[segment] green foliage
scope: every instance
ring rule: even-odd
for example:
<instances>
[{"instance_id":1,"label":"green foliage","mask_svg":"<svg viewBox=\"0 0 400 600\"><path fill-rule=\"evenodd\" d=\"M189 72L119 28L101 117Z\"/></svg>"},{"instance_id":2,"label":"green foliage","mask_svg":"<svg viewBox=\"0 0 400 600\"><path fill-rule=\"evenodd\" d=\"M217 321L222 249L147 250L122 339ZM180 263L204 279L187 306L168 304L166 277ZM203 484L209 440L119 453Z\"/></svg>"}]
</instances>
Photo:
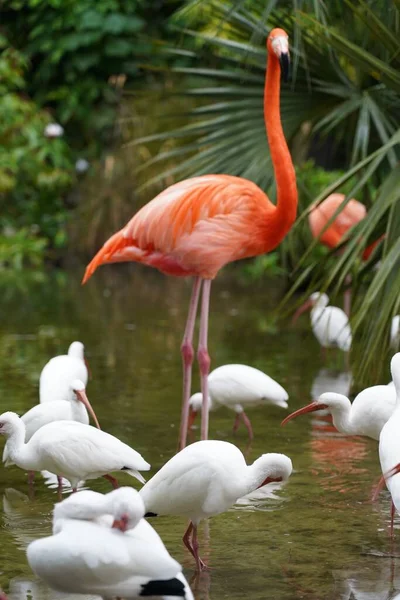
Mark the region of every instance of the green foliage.
<instances>
[{"instance_id":1,"label":"green foliage","mask_svg":"<svg viewBox=\"0 0 400 600\"><path fill-rule=\"evenodd\" d=\"M391 317L399 311L400 251L398 240L400 229L399 186L396 173L400 154L400 11L398 0L350 0L326 3L309 0L284 0L280 2L264 0L189 0L174 20L181 33L189 66L175 67L174 72L185 78L181 96L196 99L198 105L186 111L186 121L183 126L135 141L148 147L168 139L169 149L148 161L149 169L160 166L160 173L147 179L146 184L165 182L169 178L181 178L210 172L234 174L253 180L274 199L275 195L273 169L265 136L262 101L265 72L265 40L271 28L281 26L289 33L293 67L292 84L281 89L281 113L284 130L297 166L300 196L299 219L279 249L280 264L291 270L293 285L288 300L297 290L307 288L305 295L317 289L330 289L336 294L343 289L351 275L355 292L362 289L354 303L354 370L356 378L365 382L377 379L384 364ZM310 202L319 202L336 190L348 194L338 214L352 197L364 202L369 210L366 219L351 230L341 248L330 251L311 238L307 221ZM366 263L362 258L365 247L383 234L385 238ZM331 173L301 165L309 156ZM169 55L182 56L182 49L167 48ZM263 272L257 260L253 272ZM370 319L371 314L379 314L379 319ZM380 258L382 262L379 270L375 270Z\"/></svg>"},{"instance_id":2,"label":"green foliage","mask_svg":"<svg viewBox=\"0 0 400 600\"><path fill-rule=\"evenodd\" d=\"M139 34L144 30L145 22L138 14L142 2L138 0L99 0L95 3L91 0L71 0L64 2L41 0L11 0L4 9L2 18L12 44L23 50L25 56L30 59L34 68L30 74L28 90L40 104L54 105L57 118L63 124L69 123L71 135L80 133L80 145L88 145L94 132L104 137L113 123L115 116L115 106L119 98L119 87L110 85L109 77L122 73L128 77L135 77L138 72L138 61L143 54L149 51L149 45L139 40Z\"/></svg>"},{"instance_id":3,"label":"green foliage","mask_svg":"<svg viewBox=\"0 0 400 600\"><path fill-rule=\"evenodd\" d=\"M45 249L48 241L43 237L39 237L32 232L27 228L22 228L17 231L8 230L5 235L0 235L0 270L6 268L11 268L15 270L20 270L27 266L32 267L39 267L43 265Z\"/></svg>"},{"instance_id":4,"label":"green foliage","mask_svg":"<svg viewBox=\"0 0 400 600\"><path fill-rule=\"evenodd\" d=\"M23 266L25 259L32 264L38 264L38 257L42 256L46 245L42 238L47 238L53 247L62 246L65 240L64 228L66 219L66 214L61 198L73 181L73 164L69 147L63 139L47 139L44 134L45 127L51 120L50 114L40 108L23 93L25 87L24 72L27 65L23 55L14 49L6 47L6 41L2 38L0 43L4 49L0 54L0 112L2 116L0 125L0 231L22 229L18 232L1 238L1 265Z\"/></svg>"}]
</instances>

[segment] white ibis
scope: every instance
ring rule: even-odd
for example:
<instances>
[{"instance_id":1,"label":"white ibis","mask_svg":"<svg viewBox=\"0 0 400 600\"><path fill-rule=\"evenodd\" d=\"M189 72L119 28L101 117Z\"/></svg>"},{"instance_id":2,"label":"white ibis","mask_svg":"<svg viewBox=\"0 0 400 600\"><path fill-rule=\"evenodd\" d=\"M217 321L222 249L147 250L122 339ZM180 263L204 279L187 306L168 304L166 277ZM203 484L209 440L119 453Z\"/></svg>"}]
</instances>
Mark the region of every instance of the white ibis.
<instances>
[{"instance_id":1,"label":"white ibis","mask_svg":"<svg viewBox=\"0 0 400 600\"><path fill-rule=\"evenodd\" d=\"M329 298L325 293L315 292L310 297L296 312L293 318L294 323L300 315L308 309L311 309L311 324L313 332L318 341L323 348L329 348L336 347L345 352L349 352L352 341L352 333L348 318L343 310L334 306L328 306L329 302Z\"/></svg>"},{"instance_id":2,"label":"white ibis","mask_svg":"<svg viewBox=\"0 0 400 600\"><path fill-rule=\"evenodd\" d=\"M249 407L260 405L275 405L283 408L287 408L288 395L285 389L273 379L258 369L246 365L236 364L228 364L217 368L208 375L209 393L209 410L215 410L220 406L224 406L236 412L236 416L233 431L237 430L242 420L248 431L250 440L253 439L253 432L250 420L244 411ZM189 402L190 407L189 428L193 423L202 405L202 393L197 393L192 395Z\"/></svg>"},{"instance_id":3,"label":"white ibis","mask_svg":"<svg viewBox=\"0 0 400 600\"><path fill-rule=\"evenodd\" d=\"M393 537L393 522L395 510L400 511L400 406L400 351L391 358L391 372L396 394L396 402L395 409L390 417L382 429L379 440L379 456L383 475L376 491L376 495L385 482L392 499L391 522L391 534Z\"/></svg>"},{"instance_id":4,"label":"white ibis","mask_svg":"<svg viewBox=\"0 0 400 600\"><path fill-rule=\"evenodd\" d=\"M146 516L177 515L190 519L190 523L182 540L195 559L197 571L207 568L198 554L197 527L202 519L224 512L229 508L241 497L271 482L288 480L292 470L292 462L286 455L273 453L265 454L258 458L252 465L248 466L241 451L233 444L223 441L204 440L191 444L174 456L157 472L139 492L145 502Z\"/></svg>"},{"instance_id":5,"label":"white ibis","mask_svg":"<svg viewBox=\"0 0 400 600\"><path fill-rule=\"evenodd\" d=\"M139 494L132 489L124 487L104 495L89 491L82 491L68 498L55 506L53 521L53 535L33 542L27 547L27 557L32 570L56 590L68 593L95 594L105 598L122 597L128 599L138 599L144 596L193 599L190 589L181 571L181 566L169 554L159 536L143 518L145 509Z\"/></svg>"},{"instance_id":6,"label":"white ibis","mask_svg":"<svg viewBox=\"0 0 400 600\"><path fill-rule=\"evenodd\" d=\"M28 442L36 431L46 424L56 421L65 420L73 420L87 425L89 422L88 410L97 426L100 430L100 426L95 413L87 397L85 387L82 381L78 380L73 380L70 385L73 400L58 400L36 405L21 417L21 421L25 424L25 442ZM9 457L8 448L8 442L3 450L3 461L6 466L13 464Z\"/></svg>"},{"instance_id":7,"label":"white ibis","mask_svg":"<svg viewBox=\"0 0 400 600\"><path fill-rule=\"evenodd\" d=\"M395 315L397 316L394 316L391 322L390 341L390 345L393 350L396 351L398 350L400 341L400 315Z\"/></svg>"},{"instance_id":8,"label":"white ibis","mask_svg":"<svg viewBox=\"0 0 400 600\"><path fill-rule=\"evenodd\" d=\"M39 391L41 403L59 400L73 400L74 395L70 387L71 381L79 379L87 386L88 376L88 369L84 354L84 345L78 341L73 341L69 347L67 355L60 355L55 357L48 361L42 370L40 377Z\"/></svg>"},{"instance_id":9,"label":"white ibis","mask_svg":"<svg viewBox=\"0 0 400 600\"><path fill-rule=\"evenodd\" d=\"M282 421L282 426L292 419L304 414L317 411L327 410L331 413L334 426L340 432L346 435L353 435L364 436L378 440L382 429L393 413L396 405L396 392L392 386L384 385L378 385L367 388L359 393L352 403L346 396L332 392L323 393L318 399L292 413Z\"/></svg>"},{"instance_id":10,"label":"white ibis","mask_svg":"<svg viewBox=\"0 0 400 600\"><path fill-rule=\"evenodd\" d=\"M115 471L124 471L144 483L144 479L138 471L146 471L150 469L150 465L144 460L140 454L115 437L94 427L73 421L58 421L47 424L36 431L28 442L24 443L25 433L25 425L15 412L7 412L0 415L0 433L6 436L8 440L8 455L11 461L20 468L30 471L39 471L46 470L60 477L65 477L70 483L75 492L79 482L83 480L94 479L103 476L117 487L117 481L108 474Z\"/></svg>"}]
</instances>

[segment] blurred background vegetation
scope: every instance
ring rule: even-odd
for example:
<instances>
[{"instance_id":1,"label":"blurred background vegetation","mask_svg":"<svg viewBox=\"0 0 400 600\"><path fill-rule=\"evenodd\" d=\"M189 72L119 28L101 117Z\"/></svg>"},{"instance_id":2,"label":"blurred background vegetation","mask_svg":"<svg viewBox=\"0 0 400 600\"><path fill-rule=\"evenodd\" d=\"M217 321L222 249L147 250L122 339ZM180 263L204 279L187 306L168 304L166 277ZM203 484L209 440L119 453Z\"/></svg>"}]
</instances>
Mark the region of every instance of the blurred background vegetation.
<instances>
[{"instance_id":1,"label":"blurred background vegetation","mask_svg":"<svg viewBox=\"0 0 400 600\"><path fill-rule=\"evenodd\" d=\"M101 0L3 0L0 30L0 203L0 268L15 268L65 263L72 255L87 259L115 229L161 189L179 179L208 172L234 174L253 180L275 200L274 178L263 121L263 90L266 58L265 39L271 27L282 26L290 34L293 69L291 83L282 88L282 121L296 167L300 197L299 219L278 251L237 266L237 276L251 285L269 275L286 276L290 287L283 306L287 310L295 291L305 296L316 289L327 290L336 297L343 292L351 275L354 301L352 320L359 377L375 379L383 364L375 358L378 348L382 357L388 349L388 328L392 317L400 311L400 178L399 155L400 129L400 0L353 0L324 2L316 0ZM349 233L340 250L330 251L312 238L306 217L311 203L320 201L335 189L366 204L368 216ZM47 137L44 128L53 122L63 126L62 136ZM365 247L385 234L367 261L361 259Z\"/></svg>"}]
</instances>

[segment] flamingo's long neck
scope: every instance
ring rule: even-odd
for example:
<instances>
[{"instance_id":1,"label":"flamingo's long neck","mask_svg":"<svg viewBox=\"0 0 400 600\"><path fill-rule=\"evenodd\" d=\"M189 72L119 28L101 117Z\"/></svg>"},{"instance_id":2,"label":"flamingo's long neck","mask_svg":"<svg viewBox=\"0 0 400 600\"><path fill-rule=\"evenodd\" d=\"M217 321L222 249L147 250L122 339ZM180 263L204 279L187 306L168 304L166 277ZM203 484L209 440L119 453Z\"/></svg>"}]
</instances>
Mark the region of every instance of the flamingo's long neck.
<instances>
[{"instance_id":1,"label":"flamingo's long neck","mask_svg":"<svg viewBox=\"0 0 400 600\"><path fill-rule=\"evenodd\" d=\"M296 218L298 197L294 167L282 128L280 110L280 83L281 71L279 61L273 51L268 52L267 73L264 94L264 118L274 171L277 191L277 205L271 218L274 226L273 231L269 231L269 236L276 235L278 244L290 228Z\"/></svg>"}]
</instances>

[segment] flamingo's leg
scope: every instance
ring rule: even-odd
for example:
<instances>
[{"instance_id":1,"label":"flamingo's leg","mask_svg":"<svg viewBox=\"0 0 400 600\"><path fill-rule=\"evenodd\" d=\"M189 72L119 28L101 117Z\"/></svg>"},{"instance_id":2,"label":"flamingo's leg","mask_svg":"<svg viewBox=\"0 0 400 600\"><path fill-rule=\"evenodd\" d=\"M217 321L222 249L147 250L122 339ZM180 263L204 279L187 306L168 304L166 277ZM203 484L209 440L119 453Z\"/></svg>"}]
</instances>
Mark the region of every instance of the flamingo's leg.
<instances>
[{"instance_id":1,"label":"flamingo's leg","mask_svg":"<svg viewBox=\"0 0 400 600\"><path fill-rule=\"evenodd\" d=\"M193 554L196 561L196 568L197 572L201 572L202 570L206 570L209 568L208 567L199 556L198 549L199 547L197 537L197 525L193 525L192 544Z\"/></svg>"},{"instance_id":2,"label":"flamingo's leg","mask_svg":"<svg viewBox=\"0 0 400 600\"><path fill-rule=\"evenodd\" d=\"M208 279L204 280L202 296L198 352L197 355L200 369L201 385L201 389L203 397L202 402L201 425L201 439L204 440L208 439L208 429L209 413L208 406L209 402L208 387L208 376L210 368L210 357L208 351L207 339L208 337L208 324L209 308L211 284L211 280Z\"/></svg>"},{"instance_id":3,"label":"flamingo's leg","mask_svg":"<svg viewBox=\"0 0 400 600\"><path fill-rule=\"evenodd\" d=\"M244 411L241 413L240 414L241 418L248 431L249 436L249 440L252 441L254 437L252 427L250 420L247 416Z\"/></svg>"},{"instance_id":4,"label":"flamingo's leg","mask_svg":"<svg viewBox=\"0 0 400 600\"><path fill-rule=\"evenodd\" d=\"M102 476L109 481L112 485L114 489L118 489L119 487L119 486L118 482L116 478L108 474Z\"/></svg>"},{"instance_id":5,"label":"flamingo's leg","mask_svg":"<svg viewBox=\"0 0 400 600\"><path fill-rule=\"evenodd\" d=\"M240 424L240 413L237 413L235 419L233 429L233 433L236 433Z\"/></svg>"},{"instance_id":6,"label":"flamingo's leg","mask_svg":"<svg viewBox=\"0 0 400 600\"><path fill-rule=\"evenodd\" d=\"M181 346L181 351L183 363L183 396L180 431L179 450L183 449L186 445L187 434L189 414L189 402L191 387L192 366L194 357L193 337L197 310L202 279L196 276L193 285L192 294L189 307L189 311L184 334Z\"/></svg>"}]
</instances>

